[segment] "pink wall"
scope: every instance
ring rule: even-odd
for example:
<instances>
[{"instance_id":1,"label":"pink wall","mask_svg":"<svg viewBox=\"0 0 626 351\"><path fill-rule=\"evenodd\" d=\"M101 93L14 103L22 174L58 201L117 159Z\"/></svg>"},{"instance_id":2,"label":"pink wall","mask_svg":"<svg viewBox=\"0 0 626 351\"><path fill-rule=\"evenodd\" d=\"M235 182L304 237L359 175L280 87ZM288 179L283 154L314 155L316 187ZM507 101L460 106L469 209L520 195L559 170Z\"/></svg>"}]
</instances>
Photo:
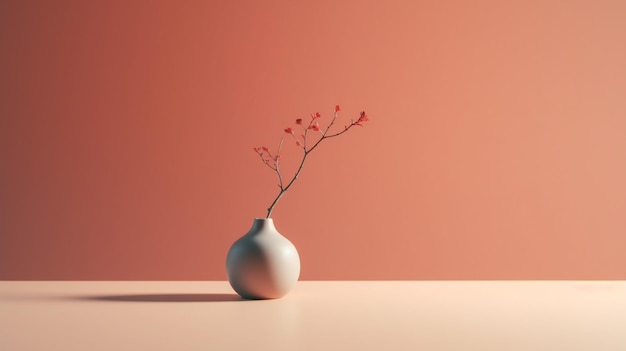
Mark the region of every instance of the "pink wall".
<instances>
[{"instance_id":1,"label":"pink wall","mask_svg":"<svg viewBox=\"0 0 626 351\"><path fill-rule=\"evenodd\" d=\"M275 146L293 120L319 110L327 121L335 104L342 104L344 118L356 117L361 108L369 112L370 124L326 144L313 154L299 181L277 206L274 216L278 229L296 244L302 256L302 279L626 279L626 1L172 1L161 3L138 1L10 1L0 2L0 279L225 279L224 262L229 245L248 230L254 217L261 217L277 190L274 175L260 164L251 147L262 145ZM282 159L287 169L297 162L296 148L289 144Z\"/></svg>"}]
</instances>

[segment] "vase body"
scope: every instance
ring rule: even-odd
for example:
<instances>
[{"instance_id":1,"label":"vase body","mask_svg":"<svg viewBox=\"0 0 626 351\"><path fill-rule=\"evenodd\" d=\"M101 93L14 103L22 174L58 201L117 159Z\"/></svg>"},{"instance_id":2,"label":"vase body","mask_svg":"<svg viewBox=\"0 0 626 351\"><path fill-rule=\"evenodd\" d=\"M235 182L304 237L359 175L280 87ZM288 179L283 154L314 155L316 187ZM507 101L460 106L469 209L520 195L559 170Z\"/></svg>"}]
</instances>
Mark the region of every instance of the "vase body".
<instances>
[{"instance_id":1,"label":"vase body","mask_svg":"<svg viewBox=\"0 0 626 351\"><path fill-rule=\"evenodd\" d=\"M268 299L279 298L285 295L295 286L300 274L300 261L298 253L294 245L277 231L271 218L256 218L251 229L233 244L227 254L226 269L230 285L242 297L248 299Z\"/></svg>"}]
</instances>

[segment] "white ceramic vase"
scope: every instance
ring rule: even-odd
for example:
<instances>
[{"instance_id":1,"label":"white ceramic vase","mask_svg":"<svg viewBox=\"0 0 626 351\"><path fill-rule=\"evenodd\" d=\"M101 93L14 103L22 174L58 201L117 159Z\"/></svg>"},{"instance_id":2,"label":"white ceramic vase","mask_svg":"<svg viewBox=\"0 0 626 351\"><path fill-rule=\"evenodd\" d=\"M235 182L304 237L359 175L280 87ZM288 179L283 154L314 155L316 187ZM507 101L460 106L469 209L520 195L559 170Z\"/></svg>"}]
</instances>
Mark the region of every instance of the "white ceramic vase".
<instances>
[{"instance_id":1,"label":"white ceramic vase","mask_svg":"<svg viewBox=\"0 0 626 351\"><path fill-rule=\"evenodd\" d=\"M300 272L300 261L298 253L294 245L286 238L277 231L271 218L256 218L249 232L236 241L231 247L227 254L226 267L228 278L231 286L242 297L248 299L270 299L279 298L287 294L295 285L298 280Z\"/></svg>"}]
</instances>

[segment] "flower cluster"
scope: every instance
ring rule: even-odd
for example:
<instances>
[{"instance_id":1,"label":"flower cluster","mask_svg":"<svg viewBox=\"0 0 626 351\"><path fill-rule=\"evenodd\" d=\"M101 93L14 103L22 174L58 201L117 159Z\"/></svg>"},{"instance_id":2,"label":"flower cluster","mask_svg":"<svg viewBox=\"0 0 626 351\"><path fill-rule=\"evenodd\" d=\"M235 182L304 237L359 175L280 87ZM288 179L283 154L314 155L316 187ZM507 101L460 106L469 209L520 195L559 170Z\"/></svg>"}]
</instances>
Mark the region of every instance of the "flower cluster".
<instances>
[{"instance_id":1,"label":"flower cluster","mask_svg":"<svg viewBox=\"0 0 626 351\"><path fill-rule=\"evenodd\" d=\"M357 120L351 120L350 124L345 124L343 130L339 132L331 133L331 128L335 122L341 109L339 105L335 105L333 117L326 127L322 128L319 121L322 117L319 112L310 114L310 121L306 124L301 117L295 120L296 128L300 129L300 133L297 137L293 127L284 128L284 132L291 135L295 141L295 145L303 150L302 158L299 166L292 178L285 183L279 166L280 152L284 139L281 139L277 152L274 155L267 146L255 147L253 149L259 156L264 164L276 172L278 177L280 190L277 196L268 208L266 218L270 218L272 212L278 201L293 184L299 175L309 154L324 140L341 135L350 129L355 126L361 126L370 119L363 110ZM310 143L311 133L319 133L320 136Z\"/></svg>"}]
</instances>

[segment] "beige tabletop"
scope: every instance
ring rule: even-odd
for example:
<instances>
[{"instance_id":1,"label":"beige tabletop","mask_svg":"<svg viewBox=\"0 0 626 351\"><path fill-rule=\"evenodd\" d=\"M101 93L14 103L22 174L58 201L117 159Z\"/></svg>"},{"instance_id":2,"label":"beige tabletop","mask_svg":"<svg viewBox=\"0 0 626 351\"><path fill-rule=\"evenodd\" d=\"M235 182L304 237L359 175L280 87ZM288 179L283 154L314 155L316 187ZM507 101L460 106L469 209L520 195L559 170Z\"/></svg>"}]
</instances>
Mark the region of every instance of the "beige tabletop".
<instances>
[{"instance_id":1,"label":"beige tabletop","mask_svg":"<svg viewBox=\"0 0 626 351\"><path fill-rule=\"evenodd\" d=\"M30 282L2 281L0 285L0 351L68 350L360 350L549 350L553 351L588 350L626 350L626 281L301 281L289 295L279 300L249 301L239 299L225 282L138 282L134 281Z\"/></svg>"}]
</instances>

